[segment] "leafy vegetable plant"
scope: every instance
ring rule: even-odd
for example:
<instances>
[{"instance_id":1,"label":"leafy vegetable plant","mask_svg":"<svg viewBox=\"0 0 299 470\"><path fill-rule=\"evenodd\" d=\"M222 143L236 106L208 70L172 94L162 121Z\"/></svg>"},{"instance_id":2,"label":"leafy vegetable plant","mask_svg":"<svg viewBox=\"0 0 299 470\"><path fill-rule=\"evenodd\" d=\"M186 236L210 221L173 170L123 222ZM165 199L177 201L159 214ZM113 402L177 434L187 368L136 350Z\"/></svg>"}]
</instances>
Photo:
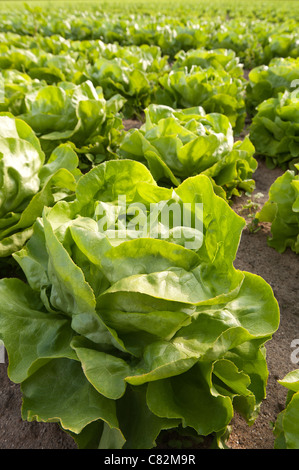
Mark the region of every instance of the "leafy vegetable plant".
<instances>
[{"instance_id":1,"label":"leafy vegetable plant","mask_svg":"<svg viewBox=\"0 0 299 470\"><path fill-rule=\"evenodd\" d=\"M113 153L116 142L123 127L121 118L117 114L125 102L124 98L119 95L112 96L110 100L105 101L101 87L95 88L89 80L79 85L75 85L70 82L61 82L56 85L45 86L25 95L25 111L18 117L30 125L40 140L43 149L48 156L59 143L72 142L76 151L86 157L92 163L99 163Z\"/></svg>"},{"instance_id":2,"label":"leafy vegetable plant","mask_svg":"<svg viewBox=\"0 0 299 470\"><path fill-rule=\"evenodd\" d=\"M244 141L234 142L232 127L227 117L218 113L206 114L202 107L197 107L182 109L176 109L163 105L152 105L145 110L145 124L139 129L133 129L124 134L117 153L122 157L137 160L147 165L157 182L177 185L183 180L190 176L194 176L200 173L204 174L212 178L216 185L222 187L223 196L230 198L234 195L239 195L242 190L250 192L254 189L253 173L257 167L257 163L253 155L255 149L247 137Z\"/></svg>"},{"instance_id":3,"label":"leafy vegetable plant","mask_svg":"<svg viewBox=\"0 0 299 470\"><path fill-rule=\"evenodd\" d=\"M299 253L299 175L294 171L288 170L273 183L269 191L269 199L258 214L256 216L259 222L270 222L272 235L268 240L268 245L283 253L289 246L295 253ZM296 165L296 166L299 171L299 165Z\"/></svg>"},{"instance_id":4,"label":"leafy vegetable plant","mask_svg":"<svg viewBox=\"0 0 299 470\"><path fill-rule=\"evenodd\" d=\"M1 95L0 104L0 112L9 112L15 115L21 114L24 110L24 102L26 94L38 89L47 84L38 80L32 80L30 76L25 73L10 69L1 71L0 76L0 84L3 88L3 98Z\"/></svg>"},{"instance_id":5,"label":"leafy vegetable plant","mask_svg":"<svg viewBox=\"0 0 299 470\"><path fill-rule=\"evenodd\" d=\"M152 85L149 78L145 72L134 65L121 58L116 58L109 60L104 58L100 58L95 63L89 72L90 78L94 84L100 86L103 90L104 95L107 100L117 94L121 95L126 101L123 112L126 118L131 118L140 115L143 110L151 101L152 89Z\"/></svg>"},{"instance_id":6,"label":"leafy vegetable plant","mask_svg":"<svg viewBox=\"0 0 299 470\"><path fill-rule=\"evenodd\" d=\"M85 58L81 58L75 57L71 50L65 51L64 55L62 51L56 55L43 50L36 44L31 44L31 47L27 47L21 40L17 48L14 45L6 46L6 50L0 49L0 65L2 70L9 69L27 73L32 79L36 79L44 81L48 84L56 84L62 81L70 81L76 78L80 78L82 74L81 70L86 66L86 62Z\"/></svg>"},{"instance_id":7,"label":"leafy vegetable plant","mask_svg":"<svg viewBox=\"0 0 299 470\"><path fill-rule=\"evenodd\" d=\"M288 389L285 409L278 415L274 428L275 441L274 446L275 449L299 449L299 368L288 373L283 379L278 381L280 384Z\"/></svg>"},{"instance_id":8,"label":"leafy vegetable plant","mask_svg":"<svg viewBox=\"0 0 299 470\"><path fill-rule=\"evenodd\" d=\"M32 227L37 217L41 216L44 205L51 206L58 200L71 198L74 193L77 180L81 174L78 168L78 158L75 152L67 145L58 146L51 155L46 165L45 156L41 149L39 141L32 130L25 122L10 115L1 114L0 119L0 153L1 157L0 174L1 185L0 194L0 257L7 257L22 247L32 233Z\"/></svg>"},{"instance_id":9,"label":"leafy vegetable plant","mask_svg":"<svg viewBox=\"0 0 299 470\"><path fill-rule=\"evenodd\" d=\"M255 147L257 153L266 157L267 165L271 168L278 166L286 169L298 161L299 155L299 139L298 135L299 123L299 97L296 92L292 93L285 91L284 93L280 93L277 98L271 98L261 103L257 108L257 112L252 121L250 128L250 138Z\"/></svg>"},{"instance_id":10,"label":"leafy vegetable plant","mask_svg":"<svg viewBox=\"0 0 299 470\"><path fill-rule=\"evenodd\" d=\"M108 60L119 59L127 63L127 66L132 66L148 74L152 73L154 78L156 73L162 74L170 68L167 55L162 55L160 47L152 45L143 44L140 46L133 45L127 46L121 46L116 43L110 43L106 44L101 41L79 41L79 49L85 58L87 56L89 63L95 64L98 59L104 59Z\"/></svg>"},{"instance_id":11,"label":"leafy vegetable plant","mask_svg":"<svg viewBox=\"0 0 299 470\"><path fill-rule=\"evenodd\" d=\"M260 405L264 398L268 374L264 344L271 339L279 324L279 309L270 286L259 276L234 269L233 265L245 221L235 213L223 199L215 194L210 179L203 175L188 178L175 189L158 187L147 167L138 162L130 160L115 160L102 163L81 177L76 188L76 198L72 201L58 201L53 208L46 208L34 226L34 233L24 248L13 256L26 274L28 284L16 279L0 279L0 336L8 352L10 380L21 384L23 397L22 416L24 420L57 421L74 438L80 448L152 448L161 430L181 426L191 428L199 435L223 434L237 409L251 425L258 415ZM169 215L167 224L157 208L170 210L173 204L188 211L190 224Z\"/></svg>"},{"instance_id":12,"label":"leafy vegetable plant","mask_svg":"<svg viewBox=\"0 0 299 470\"><path fill-rule=\"evenodd\" d=\"M244 99L245 83L242 78L235 78L223 69L215 69L214 67L204 68L198 65L194 65L189 70L185 68L175 69L169 73L162 76L159 80L161 88L157 90L156 98L154 102L170 106L174 108L187 108L197 106L202 106L207 113L217 112L227 116L235 132L240 133L243 129L245 121L245 103Z\"/></svg>"},{"instance_id":13,"label":"leafy vegetable plant","mask_svg":"<svg viewBox=\"0 0 299 470\"><path fill-rule=\"evenodd\" d=\"M196 49L194 50L189 50L188 52L182 51L176 54L173 69L187 68L188 72L194 66L199 66L205 69L212 67L218 70L223 70L229 73L233 77L238 78L243 77L243 64L241 64L239 59L234 51L225 49L205 50L207 49Z\"/></svg>"},{"instance_id":14,"label":"leafy vegetable plant","mask_svg":"<svg viewBox=\"0 0 299 470\"><path fill-rule=\"evenodd\" d=\"M253 116L256 112L256 107L264 101L270 98L277 97L279 93L284 93L286 90L293 91L298 87L299 81L299 59L289 58L276 58L272 59L268 66L264 65L259 66L251 70L249 74L249 80L246 91L246 104L248 112Z\"/></svg>"},{"instance_id":15,"label":"leafy vegetable plant","mask_svg":"<svg viewBox=\"0 0 299 470\"><path fill-rule=\"evenodd\" d=\"M264 47L263 59L268 64L274 57L289 58L298 58L299 54L299 49L297 33L296 28L298 27L295 22L295 26L294 30L286 31L281 30L275 31L271 35Z\"/></svg>"}]
</instances>

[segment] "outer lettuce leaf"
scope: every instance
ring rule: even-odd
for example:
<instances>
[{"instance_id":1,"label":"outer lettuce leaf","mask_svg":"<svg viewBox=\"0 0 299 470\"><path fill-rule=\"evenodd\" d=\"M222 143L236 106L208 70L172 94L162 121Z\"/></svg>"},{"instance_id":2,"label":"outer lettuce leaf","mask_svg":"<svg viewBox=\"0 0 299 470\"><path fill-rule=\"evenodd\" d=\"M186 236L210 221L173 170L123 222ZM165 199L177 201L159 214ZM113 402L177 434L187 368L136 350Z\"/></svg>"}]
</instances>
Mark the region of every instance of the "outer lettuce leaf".
<instances>
[{"instance_id":1,"label":"outer lettuce leaf","mask_svg":"<svg viewBox=\"0 0 299 470\"><path fill-rule=\"evenodd\" d=\"M207 435L213 432L222 431L224 423L228 423L231 419L233 414L232 403L231 399L217 393L211 382L211 371L212 365L198 363L190 371L172 378L149 383L147 398L149 407L155 414L165 416L169 418L180 418L184 427L189 426L195 429L199 435Z\"/></svg>"},{"instance_id":2,"label":"outer lettuce leaf","mask_svg":"<svg viewBox=\"0 0 299 470\"><path fill-rule=\"evenodd\" d=\"M98 393L85 378L81 365L77 360L71 360L63 358L54 359L48 364L40 369L37 373L32 375L22 383L23 402L22 413L23 418L29 421L35 420L40 421L56 422L59 421L62 427L77 434L81 432L84 427L90 423L100 419L107 423L112 428L118 428L118 422L115 411L115 402L106 398ZM38 410L38 415L35 414L35 410Z\"/></svg>"},{"instance_id":3,"label":"outer lettuce leaf","mask_svg":"<svg viewBox=\"0 0 299 470\"><path fill-rule=\"evenodd\" d=\"M3 303L3 308L6 312L6 316L1 316L1 331L6 330L6 346L9 353L9 368L8 372L12 380L17 383L21 383L33 373L53 358L58 357L68 357L72 359L77 359L70 345L74 333L70 327L70 321L58 315L52 314L47 315L43 310L40 299L38 294L33 292L28 285L17 279L4 279L1 285L1 296ZM23 341L18 343L18 349L15 348L15 331L22 331ZM36 344L36 348L31 348L29 344ZM37 337L39 338L37 344L36 341Z\"/></svg>"},{"instance_id":4,"label":"outer lettuce leaf","mask_svg":"<svg viewBox=\"0 0 299 470\"><path fill-rule=\"evenodd\" d=\"M13 279L0 280L0 336L6 346L10 360L9 376L21 383L23 398L22 416L25 420L58 421L63 428L70 433L81 448L152 448L161 430L180 426L192 428L197 434L224 433L237 409L250 425L258 415L260 404L264 398L268 374L263 345L271 339L279 324L279 309L270 286L258 276L235 269L233 265L245 221L235 213L223 199L215 194L211 181L205 174L188 178L174 190L158 187L149 170L139 162L128 160L104 162L79 179L74 201L59 201L51 208L46 208L34 225L34 233L23 249L14 255L28 280L28 285ZM187 206L193 215L192 230L177 238L174 230L165 237L156 238L132 228L132 215L127 209L142 203L148 218L153 205L166 201ZM187 245L188 235L197 231L196 220L201 220L201 244L193 246ZM122 234L127 223L130 228L125 238L116 238L115 233ZM105 208L108 215L105 225L100 209ZM43 317L49 326L36 335L43 324ZM12 328L20 327L20 334L12 336ZM170 229L179 227L170 219ZM118 198L126 194L127 201ZM111 228L116 223L114 233Z\"/></svg>"},{"instance_id":5,"label":"outer lettuce leaf","mask_svg":"<svg viewBox=\"0 0 299 470\"><path fill-rule=\"evenodd\" d=\"M125 449L143 449L155 447L157 438L161 430L174 428L179 424L179 420L162 417L162 418L151 412L147 404L147 399L146 395L147 389L146 385L137 387L128 386L125 396L117 402L119 421L126 437L126 441L123 447Z\"/></svg>"}]
</instances>

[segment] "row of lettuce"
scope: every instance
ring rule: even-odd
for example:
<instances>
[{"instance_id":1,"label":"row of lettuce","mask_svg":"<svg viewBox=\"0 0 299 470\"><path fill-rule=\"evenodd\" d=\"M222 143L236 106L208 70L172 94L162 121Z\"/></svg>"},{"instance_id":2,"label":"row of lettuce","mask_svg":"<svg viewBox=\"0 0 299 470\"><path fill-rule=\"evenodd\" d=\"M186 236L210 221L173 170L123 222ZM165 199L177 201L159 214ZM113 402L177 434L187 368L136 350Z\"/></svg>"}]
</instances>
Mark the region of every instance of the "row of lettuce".
<instances>
[{"instance_id":1,"label":"row of lettuce","mask_svg":"<svg viewBox=\"0 0 299 470\"><path fill-rule=\"evenodd\" d=\"M202 108L175 109L161 105L150 105L145 111L145 123L138 129L123 130L120 117L112 113L121 98L116 96L107 102L97 94L91 83L86 82L72 89L72 97L69 101L69 114L62 116L61 122L74 127L68 131L55 130L38 138L33 130L52 128L59 124L58 114L37 113L24 120L24 116L17 118L7 112L0 115L1 129L1 177L2 181L1 204L0 253L2 257L8 256L21 247L25 240L30 236L33 222L41 213L43 205L51 205L60 197L64 197L74 189L77 179L89 169L106 160L130 159L144 164L151 172L156 182L165 187L177 187L183 181L198 174L204 174L212 180L215 193L228 201L244 192L251 193L255 187L253 175L257 167L257 161L254 156L255 149L248 137L243 140L234 140L232 127L227 117L217 113L206 114ZM299 165L294 162L294 170L287 170L272 186L269 193L269 200L257 217L262 222L271 222L272 237L268 240L269 244L282 253L289 246L295 253L299 253L298 236L299 230L298 211L299 191L297 170ZM71 105L76 99L93 93L98 99L77 101L75 110ZM112 139L116 135L118 144ZM64 107L66 101L60 100ZM76 123L72 124L71 115Z\"/></svg>"},{"instance_id":2,"label":"row of lettuce","mask_svg":"<svg viewBox=\"0 0 299 470\"><path fill-rule=\"evenodd\" d=\"M269 167L279 166L285 170L289 168L296 181L296 164L299 160L298 123L299 91L299 59L279 58L272 60L268 66L262 65L250 71L248 80L243 79L243 67L233 51L223 49L210 51L202 49L179 52L171 66L157 46L124 47L98 42L98 49L87 49L86 63L81 63L82 55L76 55L82 44L78 44L68 55L56 55L42 50L17 48L13 45L3 45L2 66L3 101L0 105L0 110L24 121L31 127L39 139L46 162L58 145L69 143L79 156L79 169L85 171L107 159L128 158L142 162L149 168L158 183L177 185L186 178L202 172L212 178L219 194L228 199L244 191L251 192L254 188L253 174L258 166L253 154L263 155ZM296 188L288 199L288 214L283 223L272 223L273 231L287 243L275 247L282 252L288 246L298 253L298 224L294 223L297 217ZM124 130L123 120L137 115L145 122L140 129ZM236 142L238 134L244 130L246 112L252 118L248 139ZM294 235L290 239L283 228L287 223ZM271 212L272 222L276 216L273 201Z\"/></svg>"},{"instance_id":3,"label":"row of lettuce","mask_svg":"<svg viewBox=\"0 0 299 470\"><path fill-rule=\"evenodd\" d=\"M266 393L268 373L264 346L279 326L279 309L270 286L259 276L236 270L233 265L245 221L234 212L223 198L216 194L211 179L203 174L188 178L174 189L158 186L150 171L142 163L129 159L111 160L98 165L82 176L78 169L78 156L67 143L54 149L46 165L38 139L25 121L1 115L1 129L8 134L1 139L1 152L12 162L2 176L11 180L1 207L6 210L5 204L15 204L22 212L10 210L1 220L2 224L13 217L18 229L6 246L26 244L12 255L22 270L24 279L3 278L0 282L1 313L0 330L9 358L9 378L21 386L23 396L22 417L29 421L57 421L75 440L79 448L149 448L154 446L162 429L182 429L204 435L214 434L216 446L223 446L233 414L238 411L251 425L256 418ZM174 202L190 206L195 228L172 224L166 238L158 216L155 223L163 235L159 238L141 236L129 230L123 235L124 221L137 213L127 211L127 204L146 207L148 219L152 204L168 205ZM277 446L298 447L292 417L297 403L295 394L276 426ZM200 248L185 248L186 241L201 238ZM202 223L202 233L195 229L197 219ZM119 206L119 196L127 198L124 206ZM30 222L33 228L22 231ZM20 180L12 181L18 172ZM197 207L199 201L205 210Z\"/></svg>"},{"instance_id":4,"label":"row of lettuce","mask_svg":"<svg viewBox=\"0 0 299 470\"><path fill-rule=\"evenodd\" d=\"M239 57L231 50L180 50L170 65L161 46L109 46L100 41L87 43L60 38L24 37L23 49L15 32L4 36L0 59L4 88L4 100L0 117L1 186L0 193L0 252L3 262L14 260L22 272L21 278L0 279L0 335L9 356L9 379L22 385L22 419L59 422L81 448L152 448L163 429L183 429L202 435L214 434L216 445L223 446L233 414L238 411L250 425L256 420L265 395L268 373L265 346L279 326L279 307L270 287L261 277L233 268L244 222L227 204L234 197L254 189L253 174L258 165L254 156L259 143L269 139L267 146L275 155L266 154L272 165L291 166L270 190L270 199L257 217L272 222L272 246L282 252L288 247L298 252L299 177L296 173L298 105L294 83L298 75L298 58L280 58L253 70L246 82ZM277 446L299 448L299 432L290 416L298 412L297 386L293 378L283 381L290 390L287 406L276 426ZM151 206L169 207L174 203L190 209L191 228L171 218L171 226L165 226L160 213L152 220ZM151 232L129 230L141 204L144 209L143 218L159 235L151 238ZM125 131L123 119L144 112L143 126ZM253 118L251 138L235 139L244 128L246 108ZM40 48L42 42L57 51ZM193 239L200 242L187 248ZM1 27L8 30L8 19ZM275 147L275 138L282 146Z\"/></svg>"},{"instance_id":5,"label":"row of lettuce","mask_svg":"<svg viewBox=\"0 0 299 470\"><path fill-rule=\"evenodd\" d=\"M216 446L223 446L232 417L237 410L250 425L255 421L266 392L268 373L264 346L279 326L279 309L270 286L259 276L236 270L233 265L245 221L234 212L223 198L216 195L211 179L203 174L188 178L174 189L158 186L150 171L141 162L125 159L106 161L80 176L77 154L65 143L56 148L45 166L39 141L26 122L2 115L1 129L5 129L9 137L1 139L1 152L20 164L26 154L17 189L4 201L23 205L23 212L15 215L18 228L14 242L26 244L12 255L23 272L24 279L3 278L0 282L1 313L0 332L9 356L9 378L21 386L23 396L22 417L29 421L57 421L75 440L79 448L149 448L154 446L162 429L183 429L202 435L214 434ZM194 220L194 228L172 224L166 238L159 217L154 221L164 236L152 238L127 230L123 236L124 220L137 213L127 211L127 204L137 208L143 203L149 217L152 204L170 205L173 201L182 205L188 204ZM275 428L276 447L298 448L293 418L298 406L295 380L288 377L281 383L291 390L286 409L281 414ZM26 207L20 189L35 192L41 180L43 189L33 196ZM186 241L201 238L199 247L185 248ZM30 235L20 229L35 219ZM202 233L195 229L197 219L202 223ZM119 196L127 197L125 205L119 206ZM34 179L29 168L37 169ZM174 236L177 230L181 230L181 237ZM18 148L22 153L8 153ZM197 207L199 201L205 210Z\"/></svg>"},{"instance_id":6,"label":"row of lettuce","mask_svg":"<svg viewBox=\"0 0 299 470\"><path fill-rule=\"evenodd\" d=\"M250 71L247 81L244 77L243 65L233 50L221 49L210 50L200 49L179 52L171 63L163 56L159 47L146 45L122 47L114 44L105 44L97 40L91 48L77 40L68 51L58 49L51 52L41 49L35 41L27 49L20 36L13 40L4 35L7 41L3 41L0 47L0 64L1 70L0 83L2 91L0 110L9 112L28 121L38 135L50 134L54 131L65 131L65 121L69 120L68 129L75 125L74 110L75 103L68 105L76 87L90 81L96 90L100 88L98 95L107 101L119 94L122 99L117 105L124 118L141 118L149 104L157 104L178 108L203 107L206 113L220 113L227 116L237 136L243 131L247 114L254 120L249 133L257 153L265 155L268 163L286 168L290 161L299 157L297 137L297 119L299 73L298 58L275 58L267 65L257 66ZM62 117L55 123L42 128L36 123L37 114L57 115ZM96 93L81 99L97 100ZM66 116L72 111L70 119Z\"/></svg>"},{"instance_id":7,"label":"row of lettuce","mask_svg":"<svg viewBox=\"0 0 299 470\"><path fill-rule=\"evenodd\" d=\"M116 43L122 46L158 45L164 55L169 55L172 59L181 50L197 49L203 47L210 49L222 48L234 50L248 69L263 64L267 64L275 57L298 57L298 29L296 4L291 10L287 9L278 21L269 10L260 15L256 14L245 18L242 10L235 17L224 9L222 13L209 11L209 6L200 7L199 11L193 10L191 14L182 11L180 16L168 14L146 14L134 12L130 15L123 13L110 14L97 9L83 13L81 11L60 9L54 13L50 11L45 12L30 7L26 10L2 13L0 31L7 33L16 33L24 36L35 37L38 30L42 38L38 42L46 45L50 43L49 38L60 38L61 47L67 50L70 43L81 41L85 47L96 40L100 40L107 44Z\"/></svg>"}]
</instances>

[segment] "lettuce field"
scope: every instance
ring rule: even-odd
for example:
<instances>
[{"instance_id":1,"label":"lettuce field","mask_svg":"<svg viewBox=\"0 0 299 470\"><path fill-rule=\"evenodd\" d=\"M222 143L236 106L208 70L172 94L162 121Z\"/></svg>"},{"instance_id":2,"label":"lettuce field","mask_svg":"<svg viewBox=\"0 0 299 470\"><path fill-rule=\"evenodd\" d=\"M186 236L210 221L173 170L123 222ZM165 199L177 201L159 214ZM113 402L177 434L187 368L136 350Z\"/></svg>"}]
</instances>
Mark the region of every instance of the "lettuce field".
<instances>
[{"instance_id":1,"label":"lettuce field","mask_svg":"<svg viewBox=\"0 0 299 470\"><path fill-rule=\"evenodd\" d=\"M299 449L299 5L298 1L207 2L191 0L180 2L129 0L124 4L113 2L0 1L0 358L0 449Z\"/></svg>"}]
</instances>

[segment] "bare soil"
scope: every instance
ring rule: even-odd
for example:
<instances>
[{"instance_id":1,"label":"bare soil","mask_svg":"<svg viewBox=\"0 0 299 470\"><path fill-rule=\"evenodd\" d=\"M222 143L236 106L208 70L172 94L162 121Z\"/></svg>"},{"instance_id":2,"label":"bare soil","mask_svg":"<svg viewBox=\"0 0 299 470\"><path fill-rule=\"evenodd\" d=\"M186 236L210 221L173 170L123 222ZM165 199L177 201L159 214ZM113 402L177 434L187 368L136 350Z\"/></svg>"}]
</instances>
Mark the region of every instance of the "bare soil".
<instances>
[{"instance_id":1,"label":"bare soil","mask_svg":"<svg viewBox=\"0 0 299 470\"><path fill-rule=\"evenodd\" d=\"M245 218L247 225L243 232L235 264L236 268L260 275L270 284L278 301L281 312L281 322L278 330L266 345L269 374L267 389L267 396L262 405L260 415L250 428L240 416L235 415L231 424L232 430L227 446L232 449L273 449L274 439L271 423L275 423L278 413L285 407L286 389L278 384L277 379L283 378L285 374L299 366L291 362L291 343L293 339L299 338L299 307L298 296L299 274L299 257L289 249L281 255L267 245L267 238L270 234L270 226L264 223L256 233L251 229L252 215L267 200L269 188L275 179L283 172L279 169L268 170L263 160L258 159L259 166L254 175L256 183L256 189L250 197L244 195L233 202L233 209ZM7 364L0 364L0 449L76 449L74 442L68 434L61 430L58 424L50 423L24 422L21 418L21 394L19 385L13 384L7 377ZM136 122L129 122L126 127L137 127ZM246 209L244 206L248 205L248 199L255 205Z\"/></svg>"},{"instance_id":2,"label":"bare soil","mask_svg":"<svg viewBox=\"0 0 299 470\"><path fill-rule=\"evenodd\" d=\"M130 129L135 128L139 129L141 127L142 123L143 122L136 120L132 119L128 119L123 121L124 129L125 131L129 131Z\"/></svg>"}]
</instances>

